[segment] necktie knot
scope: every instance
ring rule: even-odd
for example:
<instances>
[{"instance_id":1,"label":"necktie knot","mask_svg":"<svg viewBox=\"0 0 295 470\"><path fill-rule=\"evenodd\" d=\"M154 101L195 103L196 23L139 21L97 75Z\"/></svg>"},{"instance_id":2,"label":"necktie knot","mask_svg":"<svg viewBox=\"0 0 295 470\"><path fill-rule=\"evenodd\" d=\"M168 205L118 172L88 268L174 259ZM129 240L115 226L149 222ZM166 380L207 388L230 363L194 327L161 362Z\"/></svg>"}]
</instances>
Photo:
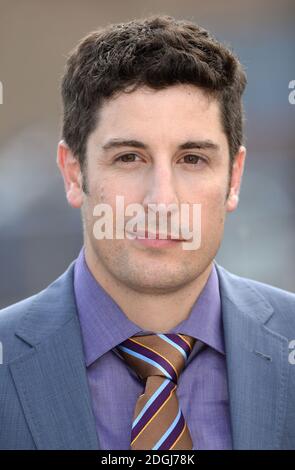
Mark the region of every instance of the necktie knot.
<instances>
[{"instance_id":1,"label":"necktie knot","mask_svg":"<svg viewBox=\"0 0 295 470\"><path fill-rule=\"evenodd\" d=\"M169 379L176 384L180 375L192 350L194 344L196 340L191 336L180 334L161 334L155 333L153 334L134 336L117 345L117 349L121 355L133 370L143 379L153 376L161 376Z\"/></svg>"}]
</instances>

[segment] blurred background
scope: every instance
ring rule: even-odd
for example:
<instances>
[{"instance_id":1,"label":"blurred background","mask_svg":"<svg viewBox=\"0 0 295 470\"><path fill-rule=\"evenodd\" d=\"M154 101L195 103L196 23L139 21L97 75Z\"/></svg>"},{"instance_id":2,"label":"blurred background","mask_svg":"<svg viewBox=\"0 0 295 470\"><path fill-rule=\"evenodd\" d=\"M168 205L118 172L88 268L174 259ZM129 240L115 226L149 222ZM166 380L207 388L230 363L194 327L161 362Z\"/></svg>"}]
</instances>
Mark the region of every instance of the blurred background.
<instances>
[{"instance_id":1,"label":"blurred background","mask_svg":"<svg viewBox=\"0 0 295 470\"><path fill-rule=\"evenodd\" d=\"M274 285L295 292L295 106L289 103L289 82L295 79L295 1L253 0L244 1L180 0L135 1L65 0L38 1L34 0L0 0L0 80L3 86L3 102L0 109L0 308L40 291L62 273L77 255L82 245L82 230L79 211L70 208L65 199L63 182L56 165L56 147L60 137L61 103L59 87L66 56L81 37L100 26L124 21L154 13L162 13L192 20L211 31L218 39L231 45L246 68L249 84L244 98L246 115L247 158L238 211L228 215L223 243L216 259L220 264L234 273Z\"/></svg>"}]
</instances>

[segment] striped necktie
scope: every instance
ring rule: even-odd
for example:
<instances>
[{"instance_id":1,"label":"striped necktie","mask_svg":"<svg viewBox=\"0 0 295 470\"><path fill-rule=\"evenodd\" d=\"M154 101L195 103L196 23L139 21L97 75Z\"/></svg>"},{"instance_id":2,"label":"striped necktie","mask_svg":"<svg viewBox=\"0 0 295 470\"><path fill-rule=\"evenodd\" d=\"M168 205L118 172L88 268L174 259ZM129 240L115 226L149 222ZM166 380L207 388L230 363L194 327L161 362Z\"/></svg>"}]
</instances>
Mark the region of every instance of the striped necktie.
<instances>
[{"instance_id":1,"label":"striped necktie","mask_svg":"<svg viewBox=\"0 0 295 470\"><path fill-rule=\"evenodd\" d=\"M132 426L130 446L132 450L191 450L193 446L191 436L180 407L176 393L177 383L180 374L184 367L195 342L195 338L181 334L154 334L134 336L121 343L116 348L120 355L145 383L144 393L138 398L135 408Z\"/></svg>"}]
</instances>

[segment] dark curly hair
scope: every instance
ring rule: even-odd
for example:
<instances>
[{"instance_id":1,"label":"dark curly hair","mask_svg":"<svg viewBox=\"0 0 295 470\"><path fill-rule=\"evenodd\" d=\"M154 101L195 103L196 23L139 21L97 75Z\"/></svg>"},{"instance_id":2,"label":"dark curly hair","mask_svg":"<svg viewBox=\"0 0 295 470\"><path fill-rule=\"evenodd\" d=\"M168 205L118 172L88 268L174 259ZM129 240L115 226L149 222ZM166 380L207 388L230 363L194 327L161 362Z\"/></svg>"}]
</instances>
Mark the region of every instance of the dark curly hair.
<instances>
[{"instance_id":1,"label":"dark curly hair","mask_svg":"<svg viewBox=\"0 0 295 470\"><path fill-rule=\"evenodd\" d=\"M80 163L83 172L86 160L86 146L88 137L98 123L99 108L105 100L123 91L132 91L141 86L147 86L156 90L166 88L175 84L190 84L203 88L206 93L215 97L220 103L221 120L223 128L228 140L230 156L230 174L234 157L243 141L243 110L241 97L246 85L246 75L237 57L226 47L215 39L209 32L190 21L177 19L166 15L153 15L143 19L135 19L129 22L109 25L91 33L81 40L68 57L62 81L63 115L62 137Z\"/></svg>"}]
</instances>

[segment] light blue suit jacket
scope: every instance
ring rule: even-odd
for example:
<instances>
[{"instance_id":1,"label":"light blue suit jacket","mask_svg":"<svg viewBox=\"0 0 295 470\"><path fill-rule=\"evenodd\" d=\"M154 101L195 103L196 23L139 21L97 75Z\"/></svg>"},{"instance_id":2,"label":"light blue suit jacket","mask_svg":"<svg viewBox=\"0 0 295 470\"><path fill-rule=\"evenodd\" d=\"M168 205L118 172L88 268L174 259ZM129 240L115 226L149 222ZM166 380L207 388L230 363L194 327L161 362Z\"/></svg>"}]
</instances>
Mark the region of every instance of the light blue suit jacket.
<instances>
[{"instance_id":1,"label":"light blue suit jacket","mask_svg":"<svg viewBox=\"0 0 295 470\"><path fill-rule=\"evenodd\" d=\"M99 436L97 437L84 361L81 335L73 291L73 262L63 274L42 292L6 308L0 311L0 340L2 344L3 363L0 367L0 449L99 449ZM290 342L295 339L295 295L268 285L234 275L215 263L219 279L224 327L233 445L234 449L295 449L295 367L290 360ZM103 402L100 411L104 412Z\"/></svg>"}]
</instances>

